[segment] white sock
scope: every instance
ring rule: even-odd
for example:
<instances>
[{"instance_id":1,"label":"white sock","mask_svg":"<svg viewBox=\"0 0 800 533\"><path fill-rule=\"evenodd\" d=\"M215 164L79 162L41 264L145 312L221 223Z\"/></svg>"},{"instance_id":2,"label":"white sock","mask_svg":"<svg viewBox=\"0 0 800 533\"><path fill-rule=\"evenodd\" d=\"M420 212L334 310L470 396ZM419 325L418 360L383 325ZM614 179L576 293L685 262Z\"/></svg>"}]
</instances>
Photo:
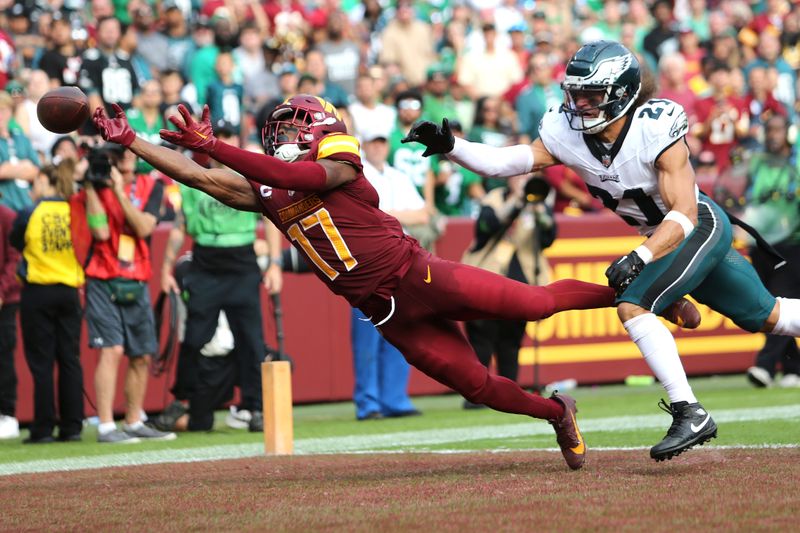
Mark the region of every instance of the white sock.
<instances>
[{"instance_id":1,"label":"white sock","mask_svg":"<svg viewBox=\"0 0 800 533\"><path fill-rule=\"evenodd\" d=\"M98 426L98 433L102 434L106 434L111 432L117 429L116 423L112 422L107 422L105 423L100 423Z\"/></svg>"},{"instance_id":2,"label":"white sock","mask_svg":"<svg viewBox=\"0 0 800 533\"><path fill-rule=\"evenodd\" d=\"M800 300L789 298L777 298L779 301L779 317L775 327L771 330L773 334L791 336L795 337L800 336Z\"/></svg>"},{"instance_id":3,"label":"white sock","mask_svg":"<svg viewBox=\"0 0 800 533\"><path fill-rule=\"evenodd\" d=\"M679 356L674 338L667 328L661 323L652 312L636 316L623 324L633 342L636 344L653 373L665 389L669 397L670 403L685 401L692 403L697 402L688 381Z\"/></svg>"},{"instance_id":4,"label":"white sock","mask_svg":"<svg viewBox=\"0 0 800 533\"><path fill-rule=\"evenodd\" d=\"M143 422L140 420L130 424L125 423L123 427L128 430L137 430L144 426Z\"/></svg>"}]
</instances>

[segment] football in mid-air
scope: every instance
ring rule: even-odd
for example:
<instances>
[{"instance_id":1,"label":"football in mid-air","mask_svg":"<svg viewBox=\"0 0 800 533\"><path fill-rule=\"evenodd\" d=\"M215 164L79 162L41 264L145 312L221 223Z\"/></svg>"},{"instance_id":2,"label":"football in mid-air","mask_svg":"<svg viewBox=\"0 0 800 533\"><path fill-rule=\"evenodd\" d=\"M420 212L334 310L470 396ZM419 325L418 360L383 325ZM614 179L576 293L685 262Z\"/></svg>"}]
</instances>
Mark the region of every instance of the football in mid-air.
<instances>
[{"instance_id":1,"label":"football in mid-air","mask_svg":"<svg viewBox=\"0 0 800 533\"><path fill-rule=\"evenodd\" d=\"M37 116L41 124L48 130L54 133L67 133L77 130L89 116L89 105L87 96L77 87L69 86L64 86L49 91L41 98L37 105Z\"/></svg>"}]
</instances>

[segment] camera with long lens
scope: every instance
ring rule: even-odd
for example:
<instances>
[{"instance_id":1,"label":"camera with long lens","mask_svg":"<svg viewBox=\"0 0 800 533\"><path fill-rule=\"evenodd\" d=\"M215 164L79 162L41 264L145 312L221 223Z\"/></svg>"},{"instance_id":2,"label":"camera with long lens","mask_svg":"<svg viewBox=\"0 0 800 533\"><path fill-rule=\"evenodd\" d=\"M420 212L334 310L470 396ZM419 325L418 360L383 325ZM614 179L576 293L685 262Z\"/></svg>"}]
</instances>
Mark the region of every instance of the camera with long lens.
<instances>
[{"instance_id":1,"label":"camera with long lens","mask_svg":"<svg viewBox=\"0 0 800 533\"><path fill-rule=\"evenodd\" d=\"M106 144L91 146L82 144L82 148L88 149L87 156L88 166L85 177L86 181L90 182L95 189L107 187L110 183L110 175L113 162L117 160L121 154L123 148L116 144L110 143Z\"/></svg>"}]
</instances>

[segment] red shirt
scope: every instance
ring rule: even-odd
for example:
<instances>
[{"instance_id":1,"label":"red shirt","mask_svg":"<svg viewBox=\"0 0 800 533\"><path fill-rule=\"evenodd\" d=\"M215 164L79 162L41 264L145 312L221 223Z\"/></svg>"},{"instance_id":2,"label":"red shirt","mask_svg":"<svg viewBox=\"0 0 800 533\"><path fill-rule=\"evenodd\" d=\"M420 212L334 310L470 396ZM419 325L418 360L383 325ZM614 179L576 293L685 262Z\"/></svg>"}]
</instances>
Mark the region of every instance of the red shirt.
<instances>
[{"instance_id":1,"label":"red shirt","mask_svg":"<svg viewBox=\"0 0 800 533\"><path fill-rule=\"evenodd\" d=\"M112 190L107 187L96 191L106 211L110 236L107 241L95 241L92 246L90 261L85 270L87 276L103 280L122 277L146 282L151 276L151 268L149 244L146 239L138 238L127 223L122 208ZM138 175L135 181L125 187L125 191L135 208L144 211L157 182L148 175ZM71 202L71 205L85 205L85 190L77 194L77 202ZM74 217L82 217L82 213L75 213ZM130 242L132 249L127 249Z\"/></svg>"},{"instance_id":2,"label":"red shirt","mask_svg":"<svg viewBox=\"0 0 800 533\"><path fill-rule=\"evenodd\" d=\"M716 97L712 96L698 101L695 108L698 122L707 124L708 129L702 138L702 149L712 151L715 155L718 167L721 171L730 166L730 151L738 144L734 125L745 115L750 115L743 100L729 96L725 98L722 104L717 101ZM709 121L709 118L718 106L727 104L728 112L720 115Z\"/></svg>"},{"instance_id":3,"label":"red shirt","mask_svg":"<svg viewBox=\"0 0 800 533\"><path fill-rule=\"evenodd\" d=\"M4 89L9 79L9 74L14 67L15 53L15 47L12 38L4 31L0 29L0 90Z\"/></svg>"},{"instance_id":4,"label":"red shirt","mask_svg":"<svg viewBox=\"0 0 800 533\"><path fill-rule=\"evenodd\" d=\"M18 303L20 300L20 292L21 288L16 276L16 270L20 258L20 254L10 243L9 237L16 214L12 209L0 204L0 301L0 305L5 304Z\"/></svg>"},{"instance_id":5,"label":"red shirt","mask_svg":"<svg viewBox=\"0 0 800 533\"><path fill-rule=\"evenodd\" d=\"M320 279L336 294L343 296L351 305L356 306L369 297L376 294L387 299L410 267L412 255L420 246L414 238L405 235L399 222L378 208L378 194L364 176L356 139L346 134L331 134L322 138L305 157L304 161L316 161L324 158L348 163L357 169L357 177L352 181L327 191L305 192L271 188L254 181L250 183L262 206L262 212L275 224L306 259ZM335 141L338 148L332 146Z\"/></svg>"}]
</instances>

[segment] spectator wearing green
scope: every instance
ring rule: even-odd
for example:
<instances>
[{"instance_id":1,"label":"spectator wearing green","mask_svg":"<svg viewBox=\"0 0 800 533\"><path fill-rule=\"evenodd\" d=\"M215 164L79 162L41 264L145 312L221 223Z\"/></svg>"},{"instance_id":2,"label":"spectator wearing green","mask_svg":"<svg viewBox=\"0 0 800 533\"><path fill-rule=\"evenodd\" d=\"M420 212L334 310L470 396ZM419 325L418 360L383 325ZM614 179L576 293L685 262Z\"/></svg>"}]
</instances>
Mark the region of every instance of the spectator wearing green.
<instances>
[{"instance_id":1,"label":"spectator wearing green","mask_svg":"<svg viewBox=\"0 0 800 533\"><path fill-rule=\"evenodd\" d=\"M177 374L172 392L176 399L152 424L156 427L172 430L205 431L212 429L214 422L214 409L231 399L234 385L239 385L241 393L240 409L250 412L249 430L263 431L260 365L265 355L259 287L263 279L254 249L259 214L231 208L199 190L182 186L182 208L171 231L164 256L161 277L163 291L169 293L181 292L187 308L186 330L180 351ZM216 333L222 311L233 335L233 349L228 355L213 357L203 356L203 350ZM192 256L179 288L173 268L187 233L193 239ZM270 255L275 254L264 281L280 278L280 246L270 244ZM239 136L226 125L213 129L218 141L239 146ZM214 168L222 166L212 161ZM189 403L187 415L186 399Z\"/></svg>"},{"instance_id":2,"label":"spectator wearing green","mask_svg":"<svg viewBox=\"0 0 800 533\"><path fill-rule=\"evenodd\" d=\"M418 143L412 143L402 144L401 139L405 137L413 124L422 117L422 111L423 99L420 93L414 90L401 91L397 96L396 103L398 120L390 135L389 142L389 162L391 166L410 177L429 208L434 208L434 182L430 158L422 157L426 147Z\"/></svg>"},{"instance_id":3,"label":"spectator wearing green","mask_svg":"<svg viewBox=\"0 0 800 533\"><path fill-rule=\"evenodd\" d=\"M242 84L234 82L233 76L235 67L233 55L228 52L223 52L217 55L215 69L219 80L211 82L208 87L206 101L210 108L212 124L223 121L240 128L242 121L244 92Z\"/></svg>"},{"instance_id":4,"label":"spectator wearing green","mask_svg":"<svg viewBox=\"0 0 800 533\"><path fill-rule=\"evenodd\" d=\"M13 109L13 99L8 93L3 91L0 95L0 203L16 211L32 205L32 201L29 193L31 181L39 174L39 159L28 138L19 128L11 125Z\"/></svg>"},{"instance_id":5,"label":"spectator wearing green","mask_svg":"<svg viewBox=\"0 0 800 533\"><path fill-rule=\"evenodd\" d=\"M452 118L457 115L457 108L455 100L449 92L448 87L448 80L451 74L442 65L438 64L430 67L427 72L427 81L423 98L423 116L428 120L440 124L443 118L447 117Z\"/></svg>"},{"instance_id":6,"label":"spectator wearing green","mask_svg":"<svg viewBox=\"0 0 800 533\"><path fill-rule=\"evenodd\" d=\"M468 135L468 140L485 144L496 147L508 146L515 142L514 130L505 119L501 119L501 100L497 97L490 97L486 96L478 99L475 106L475 119ZM485 178L483 185L487 192L495 188L506 186L505 179L493 178Z\"/></svg>"},{"instance_id":7,"label":"spectator wearing green","mask_svg":"<svg viewBox=\"0 0 800 533\"><path fill-rule=\"evenodd\" d=\"M207 18L200 18L195 24L193 38L195 47L188 60L187 77L194 84L197 95L197 102L200 106L206 102L207 89L211 82L217 79L217 75L215 71L216 59L220 51L214 42L214 33Z\"/></svg>"},{"instance_id":8,"label":"spectator wearing green","mask_svg":"<svg viewBox=\"0 0 800 533\"><path fill-rule=\"evenodd\" d=\"M620 7L620 2L617 0L607 0L601 9L598 13L599 19L593 26L602 33L602 38L605 40L620 41L622 30L622 15Z\"/></svg>"},{"instance_id":9,"label":"spectator wearing green","mask_svg":"<svg viewBox=\"0 0 800 533\"><path fill-rule=\"evenodd\" d=\"M521 142L531 142L538 137L538 127L541 120L547 110L560 105L563 100L563 95L559 85L554 79L553 70L546 53L536 52L531 56L528 66L528 86L519 95L516 100L515 105L519 123L520 134L527 137Z\"/></svg>"},{"instance_id":10,"label":"spectator wearing green","mask_svg":"<svg viewBox=\"0 0 800 533\"><path fill-rule=\"evenodd\" d=\"M435 179L435 206L440 213L446 216L464 216L475 217L480 201L486 195L482 183L482 179L479 175L461 167L442 156L431 157L432 163L432 169ZM456 120L449 120L451 130L455 136L463 138L463 130L461 124Z\"/></svg>"},{"instance_id":11,"label":"spectator wearing green","mask_svg":"<svg viewBox=\"0 0 800 533\"><path fill-rule=\"evenodd\" d=\"M140 94L139 106L131 109L127 114L129 123L138 136L154 144L161 144L159 129L167 128L161 109L162 97L160 82L155 80L151 80L145 83ZM142 159L138 159L136 167L136 173L148 173L153 171L153 167Z\"/></svg>"}]
</instances>

